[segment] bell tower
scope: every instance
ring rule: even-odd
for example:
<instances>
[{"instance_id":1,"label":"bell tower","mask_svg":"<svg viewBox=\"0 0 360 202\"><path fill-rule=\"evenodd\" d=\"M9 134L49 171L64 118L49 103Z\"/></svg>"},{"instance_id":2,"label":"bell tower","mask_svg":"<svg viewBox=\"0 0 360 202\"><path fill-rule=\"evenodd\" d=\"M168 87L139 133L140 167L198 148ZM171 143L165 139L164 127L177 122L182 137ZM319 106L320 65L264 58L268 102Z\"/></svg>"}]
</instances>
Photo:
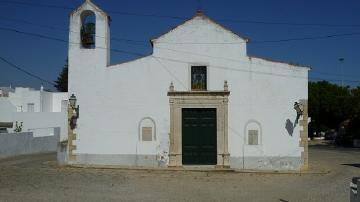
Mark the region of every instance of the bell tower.
<instances>
[{"instance_id":1,"label":"bell tower","mask_svg":"<svg viewBox=\"0 0 360 202\"><path fill-rule=\"evenodd\" d=\"M110 55L110 30L109 25L110 21L110 17L90 0L86 0L82 5L70 14L69 39L68 51L69 73L69 93L71 89L73 81L77 80L77 76L86 76L86 73L89 73L93 71L102 71L105 67L109 65Z\"/></svg>"}]
</instances>

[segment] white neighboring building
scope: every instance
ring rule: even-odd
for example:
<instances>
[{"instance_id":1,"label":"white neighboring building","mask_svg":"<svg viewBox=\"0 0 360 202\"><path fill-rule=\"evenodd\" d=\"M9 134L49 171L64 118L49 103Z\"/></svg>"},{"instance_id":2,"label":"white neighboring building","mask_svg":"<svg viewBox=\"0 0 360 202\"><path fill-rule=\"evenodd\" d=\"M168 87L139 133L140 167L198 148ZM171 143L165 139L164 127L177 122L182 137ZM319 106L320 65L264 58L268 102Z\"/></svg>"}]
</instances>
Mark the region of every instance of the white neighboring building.
<instances>
[{"instance_id":1,"label":"white neighboring building","mask_svg":"<svg viewBox=\"0 0 360 202\"><path fill-rule=\"evenodd\" d=\"M8 92L8 99L16 108L18 112L61 112L62 101L67 101L67 92L52 92L44 91L42 86L40 90L36 90L31 88L16 87L14 92Z\"/></svg>"},{"instance_id":2,"label":"white neighboring building","mask_svg":"<svg viewBox=\"0 0 360 202\"><path fill-rule=\"evenodd\" d=\"M151 40L153 51L151 55L120 64L110 65L110 37L109 16L88 0L70 15L69 50L69 95L75 94L80 108L80 114L74 136L69 137L69 142L76 145L69 147L71 156L69 164L91 164L156 167L161 166L178 167L190 165L210 165L243 169L296 170L307 167L307 120L308 78L309 67L305 67L248 56L246 50L248 40L223 27L200 12L192 18L161 36ZM88 22L88 18L95 19L95 44L89 43L86 36L80 34ZM299 124L295 124L297 115L294 109L294 102L301 102L304 107L304 115L299 119Z\"/></svg>"},{"instance_id":3,"label":"white neighboring building","mask_svg":"<svg viewBox=\"0 0 360 202\"><path fill-rule=\"evenodd\" d=\"M0 87L0 97L8 97L9 93L10 92L14 92L14 90L11 86L9 87Z\"/></svg>"},{"instance_id":4,"label":"white neighboring building","mask_svg":"<svg viewBox=\"0 0 360 202\"><path fill-rule=\"evenodd\" d=\"M67 132L67 92L50 92L44 91L42 87L39 91L31 88L17 87L10 91L9 90L7 97L0 97L0 122L13 122L13 129L9 129L9 133L14 130L16 122L23 124L22 132L33 132L34 137L53 135L54 133L54 128L60 127L61 139L65 139Z\"/></svg>"}]
</instances>

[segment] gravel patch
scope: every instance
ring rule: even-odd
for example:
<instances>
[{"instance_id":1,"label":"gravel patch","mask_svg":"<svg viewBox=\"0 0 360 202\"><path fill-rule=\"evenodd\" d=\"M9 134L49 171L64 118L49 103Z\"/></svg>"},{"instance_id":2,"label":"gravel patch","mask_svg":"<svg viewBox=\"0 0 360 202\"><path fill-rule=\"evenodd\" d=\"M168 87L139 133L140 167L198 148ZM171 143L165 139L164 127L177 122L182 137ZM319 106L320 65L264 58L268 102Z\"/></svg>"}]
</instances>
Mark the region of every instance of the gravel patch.
<instances>
[{"instance_id":1,"label":"gravel patch","mask_svg":"<svg viewBox=\"0 0 360 202\"><path fill-rule=\"evenodd\" d=\"M23 156L0 160L0 201L134 201L267 201L349 201L349 184L353 176L360 176L360 150L331 147L326 145L310 146L309 151L310 169L317 170L327 170L331 172L321 173L290 174L226 172L212 172L180 171L112 169L57 167L56 162L56 154L42 154Z\"/></svg>"}]
</instances>

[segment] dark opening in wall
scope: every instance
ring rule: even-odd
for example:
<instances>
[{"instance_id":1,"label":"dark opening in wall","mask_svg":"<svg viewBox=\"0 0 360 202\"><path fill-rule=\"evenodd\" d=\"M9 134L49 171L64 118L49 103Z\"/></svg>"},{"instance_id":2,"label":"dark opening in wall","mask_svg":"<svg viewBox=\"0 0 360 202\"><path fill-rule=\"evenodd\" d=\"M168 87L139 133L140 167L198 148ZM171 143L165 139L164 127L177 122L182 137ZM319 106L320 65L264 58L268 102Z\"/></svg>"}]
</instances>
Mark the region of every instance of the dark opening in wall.
<instances>
[{"instance_id":1,"label":"dark opening in wall","mask_svg":"<svg viewBox=\"0 0 360 202\"><path fill-rule=\"evenodd\" d=\"M80 33L81 41L82 48L90 49L94 49L96 44L96 17L94 13L94 12L87 10L81 14L81 29Z\"/></svg>"}]
</instances>

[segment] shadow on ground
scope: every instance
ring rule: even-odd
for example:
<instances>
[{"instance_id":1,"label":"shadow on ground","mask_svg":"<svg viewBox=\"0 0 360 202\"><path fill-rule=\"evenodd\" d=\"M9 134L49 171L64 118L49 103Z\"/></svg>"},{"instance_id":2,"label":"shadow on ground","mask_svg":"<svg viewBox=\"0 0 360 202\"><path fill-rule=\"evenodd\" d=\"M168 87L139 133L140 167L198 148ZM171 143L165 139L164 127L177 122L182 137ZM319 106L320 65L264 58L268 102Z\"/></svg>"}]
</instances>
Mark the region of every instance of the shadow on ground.
<instances>
[{"instance_id":1,"label":"shadow on ground","mask_svg":"<svg viewBox=\"0 0 360 202\"><path fill-rule=\"evenodd\" d=\"M360 168L360 163L357 163L353 164L340 164L343 165L350 166Z\"/></svg>"}]
</instances>

